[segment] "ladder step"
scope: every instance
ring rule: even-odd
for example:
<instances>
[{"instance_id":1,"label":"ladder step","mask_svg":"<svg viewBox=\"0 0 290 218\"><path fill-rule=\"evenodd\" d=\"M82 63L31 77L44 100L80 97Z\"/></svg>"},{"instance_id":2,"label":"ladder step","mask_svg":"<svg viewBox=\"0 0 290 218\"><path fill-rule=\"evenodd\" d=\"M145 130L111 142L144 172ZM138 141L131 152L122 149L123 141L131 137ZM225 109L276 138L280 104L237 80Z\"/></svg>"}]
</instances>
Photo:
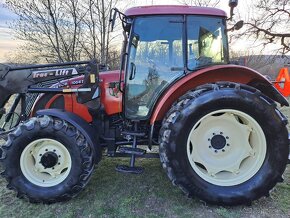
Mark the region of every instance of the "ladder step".
<instances>
[{"instance_id":1,"label":"ladder step","mask_svg":"<svg viewBox=\"0 0 290 218\"><path fill-rule=\"evenodd\" d=\"M147 134L143 132L131 131L123 131L122 134L125 135L137 136L141 136L141 137L146 135Z\"/></svg>"},{"instance_id":2,"label":"ladder step","mask_svg":"<svg viewBox=\"0 0 290 218\"><path fill-rule=\"evenodd\" d=\"M117 172L124 173L136 174L140 174L143 173L144 169L143 167L132 167L124 165L117 165L115 169L116 169Z\"/></svg>"},{"instance_id":3,"label":"ladder step","mask_svg":"<svg viewBox=\"0 0 290 218\"><path fill-rule=\"evenodd\" d=\"M124 146L120 147L119 148L119 152L122 153L128 154L141 156L145 154L146 152L146 150L138 148L126 147L122 147Z\"/></svg>"}]
</instances>

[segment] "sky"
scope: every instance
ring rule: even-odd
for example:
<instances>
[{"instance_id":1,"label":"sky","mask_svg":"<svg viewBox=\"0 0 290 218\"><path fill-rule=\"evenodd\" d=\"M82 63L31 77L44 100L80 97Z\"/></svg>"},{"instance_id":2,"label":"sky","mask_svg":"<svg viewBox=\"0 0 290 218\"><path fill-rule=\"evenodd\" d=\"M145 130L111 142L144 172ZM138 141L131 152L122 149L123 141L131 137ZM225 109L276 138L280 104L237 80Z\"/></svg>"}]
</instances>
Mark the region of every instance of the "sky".
<instances>
[{"instance_id":1,"label":"sky","mask_svg":"<svg viewBox=\"0 0 290 218\"><path fill-rule=\"evenodd\" d=\"M2 0L0 0L0 63L3 62L5 62L6 58L5 57L7 54L8 53L16 49L20 44L21 43L17 40L14 40L13 37L13 31L8 28L10 23L15 19L17 18L17 16L4 7L4 1Z\"/></svg>"},{"instance_id":2,"label":"sky","mask_svg":"<svg viewBox=\"0 0 290 218\"><path fill-rule=\"evenodd\" d=\"M18 40L16 40L13 36L13 30L9 29L9 24L14 21L13 20L17 19L17 16L7 9L4 5L5 0L0 0L0 63L4 63L7 59L7 55L12 52L16 50L16 48L20 46L22 42ZM156 5L168 5L181 4L176 0L135 0L133 5L137 6L138 5L151 5L152 3ZM222 9L229 13L228 0L221 0L219 6L218 4L218 8ZM242 1L239 1L238 9L241 14L246 13L242 10L246 7L244 5L246 0ZM243 48L244 50L246 41L245 43L242 43ZM233 45L238 49L239 49L239 45Z\"/></svg>"}]
</instances>

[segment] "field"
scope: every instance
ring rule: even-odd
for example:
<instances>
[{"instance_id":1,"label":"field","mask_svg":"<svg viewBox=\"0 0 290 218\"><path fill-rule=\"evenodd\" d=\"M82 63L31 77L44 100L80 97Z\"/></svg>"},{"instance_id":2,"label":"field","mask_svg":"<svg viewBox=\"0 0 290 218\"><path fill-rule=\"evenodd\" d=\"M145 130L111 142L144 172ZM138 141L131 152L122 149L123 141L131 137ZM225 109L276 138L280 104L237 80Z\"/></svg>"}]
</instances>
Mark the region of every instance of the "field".
<instances>
[{"instance_id":1,"label":"field","mask_svg":"<svg viewBox=\"0 0 290 218\"><path fill-rule=\"evenodd\" d=\"M0 217L80 217L209 217L223 217L227 218L242 217L290 217L290 164L286 170L284 177L286 181L277 185L272 191L270 197L261 199L255 202L250 206L223 207L208 205L195 198L189 199L183 195L181 191L170 183L162 168L158 159L138 159L136 164L145 167L145 172L141 175L126 175L117 173L114 169L116 164L126 164L128 159L116 159L104 158L95 171L91 180L87 187L80 195L68 202L54 204L50 205L36 204L31 204L23 200L16 198L15 193L6 189L6 181L0 177ZM284 109L283 112L290 117L290 109Z\"/></svg>"}]
</instances>

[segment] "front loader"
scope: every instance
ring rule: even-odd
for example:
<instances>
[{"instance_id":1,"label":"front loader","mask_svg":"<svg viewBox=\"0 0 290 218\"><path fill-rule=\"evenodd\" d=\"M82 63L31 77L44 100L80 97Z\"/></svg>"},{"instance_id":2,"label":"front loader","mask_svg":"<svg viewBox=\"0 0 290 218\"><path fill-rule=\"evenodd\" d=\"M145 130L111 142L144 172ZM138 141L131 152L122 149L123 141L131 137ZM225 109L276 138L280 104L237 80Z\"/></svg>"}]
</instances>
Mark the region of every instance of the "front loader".
<instances>
[{"instance_id":1,"label":"front loader","mask_svg":"<svg viewBox=\"0 0 290 218\"><path fill-rule=\"evenodd\" d=\"M0 90L3 97L1 104L4 122L3 129L6 141L1 148L1 162L4 170L2 174L8 182L8 187L16 191L19 197L26 198L32 202L51 203L70 199L78 194L88 183L95 165L100 161L104 149L107 157L130 157L129 165L116 165L117 172L138 174L144 172L142 166L136 166L136 157L159 157L162 165L173 184L177 186L189 197L196 196L206 202L219 205L229 205L248 204L263 196L268 196L271 189L279 182L283 181L282 175L287 164L289 149L288 132L286 126L287 120L277 107L277 103L283 106L289 106L288 102L266 78L257 72L248 68L229 64L229 57L226 22L227 18L224 11L212 8L181 6L146 6L131 8L124 13L116 9L112 9L111 24L112 28L118 16L121 20L125 37L122 54L122 63L120 71L109 71L99 72L97 63L91 62L82 62L53 65L11 69L4 67L1 73ZM14 128L5 129L15 113L18 103L22 106ZM12 94L17 94L16 99L5 115L4 105ZM32 106L28 107L26 96L31 93L37 95ZM159 146L159 154L146 152L153 146ZM229 6L233 9L238 2L231 0ZM140 148L140 145L147 145L148 149ZM54 84L46 84L52 80Z\"/></svg>"}]
</instances>

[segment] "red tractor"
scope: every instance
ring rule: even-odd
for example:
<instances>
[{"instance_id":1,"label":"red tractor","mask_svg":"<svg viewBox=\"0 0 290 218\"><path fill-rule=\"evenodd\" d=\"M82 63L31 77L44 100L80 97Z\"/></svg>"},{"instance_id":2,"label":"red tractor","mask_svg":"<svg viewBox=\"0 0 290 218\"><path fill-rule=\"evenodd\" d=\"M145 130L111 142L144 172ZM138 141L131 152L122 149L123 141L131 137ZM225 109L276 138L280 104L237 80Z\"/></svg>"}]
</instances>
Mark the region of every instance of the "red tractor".
<instances>
[{"instance_id":1,"label":"red tractor","mask_svg":"<svg viewBox=\"0 0 290 218\"><path fill-rule=\"evenodd\" d=\"M12 68L3 65L0 74L1 109L4 119L3 129L6 136L6 142L0 149L1 163L4 170L2 174L8 182L8 187L16 191L18 197L28 199L32 202L50 203L67 200L77 195L88 183L95 165L101 160L102 148L106 148L106 154L110 157L131 157L129 166L118 165L115 170L125 173L142 173L144 168L135 166L135 157L151 157L158 156L170 180L188 196L196 196L207 202L220 205L247 204L263 196L267 196L277 182L282 182L282 175L287 164L289 149L288 132L286 127L287 119L277 108L276 102L283 106L289 106L288 102L266 78L257 72L248 68L229 64L229 57L226 22L227 18L224 11L212 8L181 6L148 6L132 8L123 13L114 8L111 18L112 27L118 15L121 19L125 37L122 54L122 65L120 71L109 71L99 72L98 65L93 62L82 62ZM4 129L15 114L17 104L21 105L20 112L16 127L10 130ZM137 145L159 146L159 154L148 153ZM18 94L8 112L4 111L4 105L12 94ZM37 99L33 105L27 100L28 96ZM236 6L237 1L230 0L230 7Z\"/></svg>"}]
</instances>

